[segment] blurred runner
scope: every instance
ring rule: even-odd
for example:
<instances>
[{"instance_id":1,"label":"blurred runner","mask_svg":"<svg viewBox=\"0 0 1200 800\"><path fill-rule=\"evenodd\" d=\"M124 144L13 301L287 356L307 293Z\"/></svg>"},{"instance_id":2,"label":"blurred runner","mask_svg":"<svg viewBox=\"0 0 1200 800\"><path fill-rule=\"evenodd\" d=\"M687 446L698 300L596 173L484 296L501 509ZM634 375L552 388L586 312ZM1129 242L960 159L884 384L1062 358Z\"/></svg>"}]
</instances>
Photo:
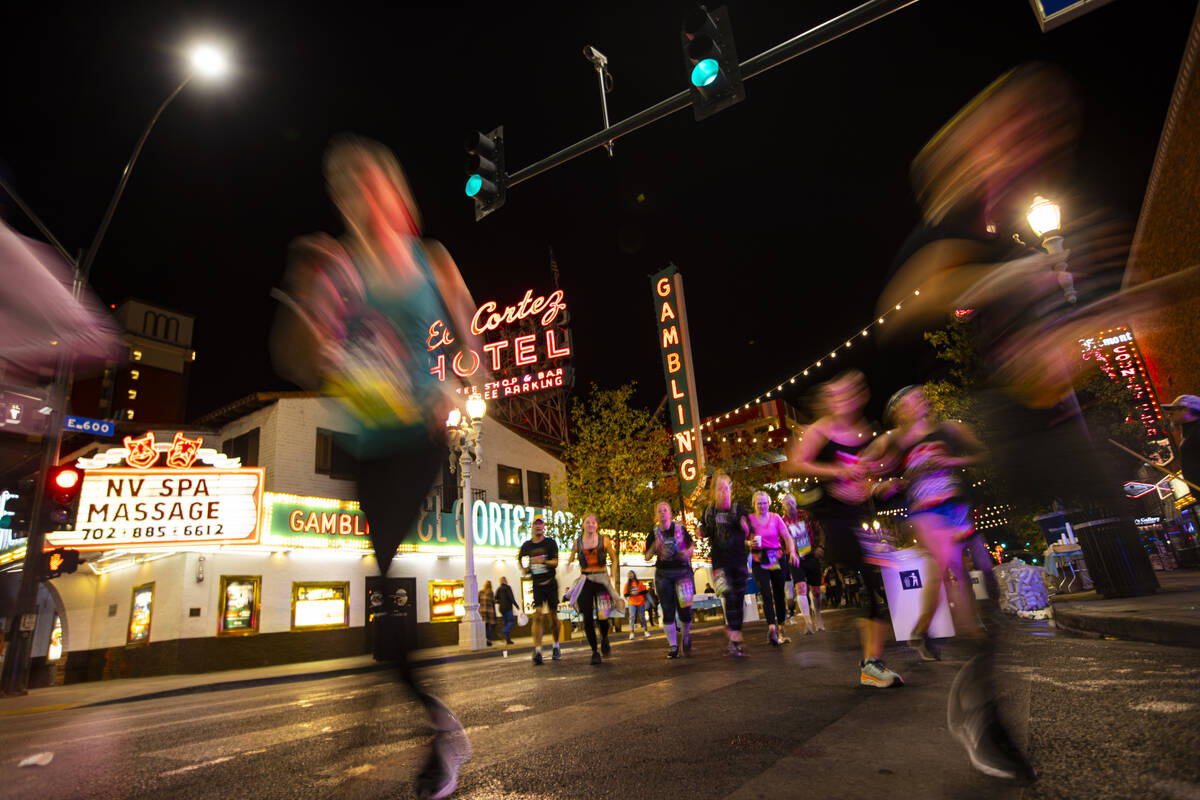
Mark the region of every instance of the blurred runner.
<instances>
[{"instance_id":1,"label":"blurred runner","mask_svg":"<svg viewBox=\"0 0 1200 800\"><path fill-rule=\"evenodd\" d=\"M818 630L824 630L821 614L822 601L821 590L821 559L824 554L823 542L819 528L807 510L801 510L794 495L788 494L784 496L784 513L782 518L790 533L799 562L791 566L793 592L797 615L802 618L806 628L805 633L811 634ZM810 610L810 589L811 593L811 615Z\"/></svg>"},{"instance_id":2,"label":"blurred runner","mask_svg":"<svg viewBox=\"0 0 1200 800\"><path fill-rule=\"evenodd\" d=\"M866 564L859 536L863 524L870 518L873 484L867 464L860 457L873 439L874 431L861 414L869 396L866 381L861 372L851 369L822 386L822 402L828 413L809 426L803 439L790 452L790 469L796 473L816 477L824 483L823 497L814 507L814 512L823 528L835 564L848 573L861 572L868 609L867 618L861 626L862 659L860 663L860 684L883 689L903 685L902 677L885 666L881 659L888 626L878 602L882 589L878 571Z\"/></svg>"},{"instance_id":3,"label":"blurred runner","mask_svg":"<svg viewBox=\"0 0 1200 800\"><path fill-rule=\"evenodd\" d=\"M370 523L372 543L381 575L386 575L400 543L414 532L422 501L448 457L444 420L453 404L453 387L434 379L425 360L425 337L431 320L443 319L465 346L471 343L469 321L474 305L454 262L439 243L421 239L419 215L398 162L385 147L369 140L347 137L336 140L326 154L324 167L330 193L343 218L347 232L340 241L319 233L294 243L283 289L272 293L283 303L272 331L271 350L278 372L302 386L318 389L337 399L359 429L355 441L359 466L358 497ZM435 732L430 754L417 779L417 793L424 798L447 798L456 787L459 768L472 753L459 720L443 702L423 690L409 663L403 639L397 632L387 643L396 660L399 677L421 703Z\"/></svg>"}]
</instances>

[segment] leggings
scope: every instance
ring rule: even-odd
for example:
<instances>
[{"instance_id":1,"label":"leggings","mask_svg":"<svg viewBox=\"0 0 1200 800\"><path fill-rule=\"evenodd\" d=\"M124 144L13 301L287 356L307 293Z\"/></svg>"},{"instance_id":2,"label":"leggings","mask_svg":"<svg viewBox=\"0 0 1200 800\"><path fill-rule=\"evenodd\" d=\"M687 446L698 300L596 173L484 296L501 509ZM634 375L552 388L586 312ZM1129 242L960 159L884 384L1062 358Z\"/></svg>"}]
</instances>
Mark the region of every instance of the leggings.
<instances>
[{"instance_id":1,"label":"leggings","mask_svg":"<svg viewBox=\"0 0 1200 800\"><path fill-rule=\"evenodd\" d=\"M595 602L595 595L607 592L603 585L590 580L585 580L584 584L580 591L577 601L578 609L583 621L586 637L593 651L597 651L597 641L593 613ZM602 642L607 640L609 629L609 621L602 618L599 623Z\"/></svg>"},{"instance_id":2,"label":"leggings","mask_svg":"<svg viewBox=\"0 0 1200 800\"><path fill-rule=\"evenodd\" d=\"M693 578L690 572L673 575L661 570L655 577L656 590L662 605L663 626L674 626L677 614L679 621L685 625L692 622L692 610L691 606L684 607L679 604L679 587L686 582L685 591L691 591Z\"/></svg>"},{"instance_id":3,"label":"leggings","mask_svg":"<svg viewBox=\"0 0 1200 800\"><path fill-rule=\"evenodd\" d=\"M858 538L865 509L861 507L851 506L829 499L818 512L818 518L824 528L834 562L845 571L858 571L863 579L862 590L867 599L868 619L882 620L884 616L878 598L883 589L879 570L865 563L863 551Z\"/></svg>"},{"instance_id":4,"label":"leggings","mask_svg":"<svg viewBox=\"0 0 1200 800\"><path fill-rule=\"evenodd\" d=\"M731 631L741 631L743 623L744 609L744 601L747 585L747 574L743 563L736 563L732 565L721 565L713 564L715 568L723 570L726 582L726 588L724 594L726 627Z\"/></svg>"},{"instance_id":5,"label":"leggings","mask_svg":"<svg viewBox=\"0 0 1200 800\"><path fill-rule=\"evenodd\" d=\"M753 567L753 575L762 598L764 612L768 625L777 625L779 616L786 616L785 586L786 580L784 568L768 570L755 563Z\"/></svg>"}]
</instances>

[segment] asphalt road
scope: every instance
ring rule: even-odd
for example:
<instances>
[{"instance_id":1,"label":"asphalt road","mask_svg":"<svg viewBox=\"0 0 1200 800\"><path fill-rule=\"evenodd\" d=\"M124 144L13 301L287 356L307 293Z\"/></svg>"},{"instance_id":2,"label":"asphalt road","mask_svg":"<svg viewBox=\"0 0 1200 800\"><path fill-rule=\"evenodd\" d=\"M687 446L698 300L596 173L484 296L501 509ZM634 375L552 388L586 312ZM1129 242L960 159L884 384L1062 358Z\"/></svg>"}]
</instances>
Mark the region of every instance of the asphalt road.
<instances>
[{"instance_id":1,"label":"asphalt road","mask_svg":"<svg viewBox=\"0 0 1200 800\"><path fill-rule=\"evenodd\" d=\"M780 651L767 648L762 624L747 628L752 657L737 662L719 654L722 634L714 627L698 633L695 658L667 661L664 638L616 640L612 659L594 668L581 649L568 650L563 661L535 668L524 653L436 667L424 673L431 689L458 710L476 751L463 773L457 797L472 798L843 798L1200 798L1200 769L1196 731L1200 729L1200 650L1067 636L1039 623L1020 623L1006 635L1002 665L1005 707L1018 740L1026 745L1042 776L1031 787L1014 787L975 773L945 728L945 696L961 659L951 648L943 662L922 665L908 648L891 645L885 659L907 679L904 689L876 690L857 685L854 612L827 613L828 633L798 637ZM0 796L7 798L408 798L428 740L420 711L382 672L9 717L0 728ZM46 766L17 766L38 753L54 755Z\"/></svg>"}]
</instances>

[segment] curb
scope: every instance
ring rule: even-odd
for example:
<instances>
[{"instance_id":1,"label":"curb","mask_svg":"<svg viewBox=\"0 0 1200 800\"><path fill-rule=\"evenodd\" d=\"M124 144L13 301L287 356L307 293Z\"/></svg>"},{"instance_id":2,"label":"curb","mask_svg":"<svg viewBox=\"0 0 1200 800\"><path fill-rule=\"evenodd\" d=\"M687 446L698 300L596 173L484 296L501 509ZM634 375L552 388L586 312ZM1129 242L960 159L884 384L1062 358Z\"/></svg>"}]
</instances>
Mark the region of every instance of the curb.
<instances>
[{"instance_id":1,"label":"curb","mask_svg":"<svg viewBox=\"0 0 1200 800\"><path fill-rule=\"evenodd\" d=\"M1103 615L1072 609L1066 604L1054 605L1054 621L1057 627L1086 635L1099 635L1159 644L1184 646L1200 648L1200 624L1141 617L1137 615L1119 616Z\"/></svg>"}]
</instances>

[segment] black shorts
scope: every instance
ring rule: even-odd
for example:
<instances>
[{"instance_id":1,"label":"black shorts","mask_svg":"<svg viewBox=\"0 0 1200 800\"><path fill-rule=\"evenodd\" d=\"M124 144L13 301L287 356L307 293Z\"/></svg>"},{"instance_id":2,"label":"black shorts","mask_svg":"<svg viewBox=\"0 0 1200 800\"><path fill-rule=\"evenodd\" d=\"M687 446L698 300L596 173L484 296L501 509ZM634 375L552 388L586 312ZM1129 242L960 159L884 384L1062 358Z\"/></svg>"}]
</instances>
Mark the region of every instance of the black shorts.
<instances>
[{"instance_id":1,"label":"black shorts","mask_svg":"<svg viewBox=\"0 0 1200 800\"><path fill-rule=\"evenodd\" d=\"M798 566L791 566L790 569L792 579L794 583L801 581L806 583L810 586L819 586L822 581L821 567L819 559L810 553L802 557Z\"/></svg>"},{"instance_id":2,"label":"black shorts","mask_svg":"<svg viewBox=\"0 0 1200 800\"><path fill-rule=\"evenodd\" d=\"M550 613L556 613L559 605L559 592L557 580L555 579L543 584L534 583L532 588L533 604L533 611L539 611L544 605Z\"/></svg>"}]
</instances>

